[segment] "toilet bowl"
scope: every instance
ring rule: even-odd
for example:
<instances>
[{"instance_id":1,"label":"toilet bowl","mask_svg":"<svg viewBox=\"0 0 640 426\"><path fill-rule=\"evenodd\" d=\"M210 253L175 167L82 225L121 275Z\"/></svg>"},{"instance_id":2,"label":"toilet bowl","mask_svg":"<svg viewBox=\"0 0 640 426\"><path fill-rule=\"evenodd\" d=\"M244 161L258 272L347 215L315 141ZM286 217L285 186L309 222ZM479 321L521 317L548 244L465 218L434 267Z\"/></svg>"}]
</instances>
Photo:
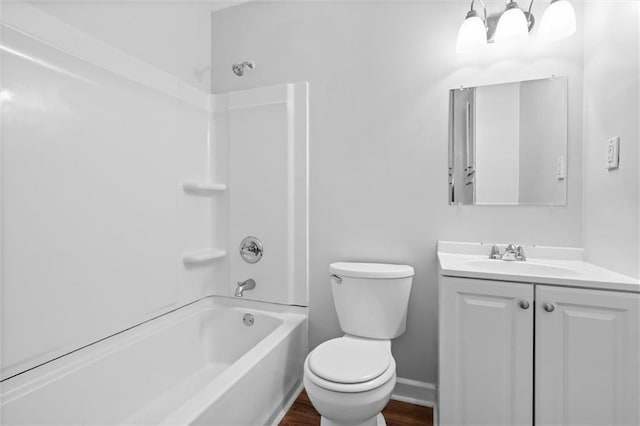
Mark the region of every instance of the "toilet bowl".
<instances>
[{"instance_id":1,"label":"toilet bowl","mask_svg":"<svg viewBox=\"0 0 640 426\"><path fill-rule=\"evenodd\" d=\"M313 405L322 417L321 426L380 426L387 425L381 412L388 402L396 383L396 364L391 352L391 339L404 333L406 324L406 312L414 268L404 265L357 263L335 263L330 266L332 290L341 328L347 333L343 337L332 339L321 344L308 355L304 364L304 386Z\"/></svg>"},{"instance_id":2,"label":"toilet bowl","mask_svg":"<svg viewBox=\"0 0 640 426\"><path fill-rule=\"evenodd\" d=\"M346 336L325 342L316 348L307 358L304 365L304 386L313 405L322 417L321 426L349 425L354 426L376 426L387 425L380 413L388 402L396 382L395 361L390 353L390 341L378 341Z\"/></svg>"}]
</instances>

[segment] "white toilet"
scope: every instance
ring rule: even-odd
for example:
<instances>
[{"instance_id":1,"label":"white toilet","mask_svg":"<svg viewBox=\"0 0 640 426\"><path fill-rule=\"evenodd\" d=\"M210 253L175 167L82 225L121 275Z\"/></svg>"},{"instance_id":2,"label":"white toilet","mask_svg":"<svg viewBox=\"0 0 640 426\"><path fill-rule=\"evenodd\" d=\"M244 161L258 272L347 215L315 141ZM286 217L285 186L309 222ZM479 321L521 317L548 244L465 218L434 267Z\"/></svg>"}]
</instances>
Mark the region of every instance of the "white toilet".
<instances>
[{"instance_id":1,"label":"white toilet","mask_svg":"<svg viewBox=\"0 0 640 426\"><path fill-rule=\"evenodd\" d=\"M405 332L407 308L414 271L412 267L404 265L341 262L330 264L331 282L335 306L341 329L345 332L345 336L322 343L307 356L304 366L304 385L312 403L322 417L321 426L378 426L386 424L381 412L388 402L396 382L396 365L391 353L391 340Z\"/></svg>"}]
</instances>

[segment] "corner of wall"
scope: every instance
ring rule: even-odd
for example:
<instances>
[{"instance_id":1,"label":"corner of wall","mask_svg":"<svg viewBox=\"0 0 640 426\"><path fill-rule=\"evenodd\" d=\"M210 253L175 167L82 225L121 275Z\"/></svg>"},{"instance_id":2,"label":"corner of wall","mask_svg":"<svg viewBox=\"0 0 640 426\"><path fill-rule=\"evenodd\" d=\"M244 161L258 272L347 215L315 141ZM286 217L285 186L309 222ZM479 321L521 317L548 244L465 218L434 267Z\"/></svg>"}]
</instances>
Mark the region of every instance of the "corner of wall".
<instances>
[{"instance_id":1,"label":"corner of wall","mask_svg":"<svg viewBox=\"0 0 640 426\"><path fill-rule=\"evenodd\" d=\"M587 260L599 266L637 278L640 274L639 264L640 258L640 176L638 172L640 161L638 146L640 135L640 35L638 30L640 19L640 3L628 1L624 2L585 2L584 26L590 30L585 32L584 47L584 132L583 179L584 183L583 240ZM604 166L605 141L616 136L621 137L621 149L620 168L608 171ZM610 31L614 21L617 31Z\"/></svg>"}]
</instances>

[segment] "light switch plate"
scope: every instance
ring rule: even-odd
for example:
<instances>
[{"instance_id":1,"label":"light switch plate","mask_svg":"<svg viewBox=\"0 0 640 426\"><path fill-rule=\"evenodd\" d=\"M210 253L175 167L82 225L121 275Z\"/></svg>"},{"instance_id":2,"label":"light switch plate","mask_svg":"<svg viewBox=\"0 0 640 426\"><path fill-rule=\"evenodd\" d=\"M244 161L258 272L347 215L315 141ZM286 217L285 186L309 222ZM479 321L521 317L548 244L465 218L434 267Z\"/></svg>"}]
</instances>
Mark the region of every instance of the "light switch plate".
<instances>
[{"instance_id":1,"label":"light switch plate","mask_svg":"<svg viewBox=\"0 0 640 426\"><path fill-rule=\"evenodd\" d=\"M619 168L619 157L620 137L615 137L608 140L606 144L606 155L605 159L606 159L605 167L610 170Z\"/></svg>"}]
</instances>

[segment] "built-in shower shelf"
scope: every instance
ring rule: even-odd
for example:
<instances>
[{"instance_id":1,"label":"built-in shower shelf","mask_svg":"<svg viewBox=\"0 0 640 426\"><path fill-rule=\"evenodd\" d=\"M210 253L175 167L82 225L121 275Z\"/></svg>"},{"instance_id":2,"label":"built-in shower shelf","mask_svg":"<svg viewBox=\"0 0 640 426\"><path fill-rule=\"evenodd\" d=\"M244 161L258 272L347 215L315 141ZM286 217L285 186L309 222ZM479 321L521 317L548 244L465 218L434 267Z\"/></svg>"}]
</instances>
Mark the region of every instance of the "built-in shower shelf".
<instances>
[{"instance_id":1,"label":"built-in shower shelf","mask_svg":"<svg viewBox=\"0 0 640 426\"><path fill-rule=\"evenodd\" d=\"M222 258L226 255L226 251L222 249L215 248L212 248L186 253L183 256L183 263L187 265L194 265L206 263L214 260Z\"/></svg>"},{"instance_id":2,"label":"built-in shower shelf","mask_svg":"<svg viewBox=\"0 0 640 426\"><path fill-rule=\"evenodd\" d=\"M183 188L186 193L196 195L214 195L227 189L227 185L220 183L198 182L183 182Z\"/></svg>"}]
</instances>

